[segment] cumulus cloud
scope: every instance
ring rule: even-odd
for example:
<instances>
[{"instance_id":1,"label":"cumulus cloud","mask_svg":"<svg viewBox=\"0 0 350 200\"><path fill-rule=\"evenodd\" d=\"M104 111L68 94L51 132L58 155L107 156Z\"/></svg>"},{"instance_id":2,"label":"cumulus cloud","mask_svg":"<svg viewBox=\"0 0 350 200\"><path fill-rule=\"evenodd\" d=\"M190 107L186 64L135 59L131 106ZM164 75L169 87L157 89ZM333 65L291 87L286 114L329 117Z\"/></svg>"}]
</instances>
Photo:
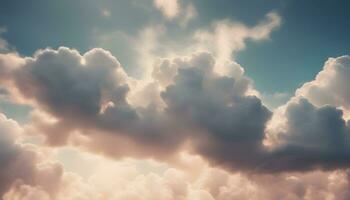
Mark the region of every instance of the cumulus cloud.
<instances>
[{"instance_id":1,"label":"cumulus cloud","mask_svg":"<svg viewBox=\"0 0 350 200\"><path fill-rule=\"evenodd\" d=\"M336 58L330 58L325 64L324 68L316 77L313 81L306 83L296 91L295 95L289 102L275 110L273 118L269 123L266 136L267 142L271 142L271 146L275 147L272 154L273 155L266 166L277 171L283 169L289 168L291 170L309 170L317 168L329 170L336 168L347 168L349 164L347 159L350 153L349 148L349 141L350 129L347 114L347 104L346 95L347 89L344 88L345 81L348 80L346 70L349 66L349 60L348 56L343 56Z\"/></svg>"},{"instance_id":2,"label":"cumulus cloud","mask_svg":"<svg viewBox=\"0 0 350 200\"><path fill-rule=\"evenodd\" d=\"M58 163L50 162L46 159L44 151L41 151L34 145L22 143L20 140L22 129L15 121L8 119L1 113L0 116L0 139L0 162L2 167L0 173L0 196L7 192L10 188L11 189L10 193L16 193L14 197L9 197L4 199L31 199L35 197L41 197L41 190L46 191L42 193L46 197L46 193L54 195L57 190L57 184L59 183L62 173L62 167ZM19 195L12 190L21 191ZM22 185L29 185L33 187L22 187ZM34 190L38 190L33 193L31 192Z\"/></svg>"},{"instance_id":3,"label":"cumulus cloud","mask_svg":"<svg viewBox=\"0 0 350 200\"><path fill-rule=\"evenodd\" d=\"M263 137L264 126L271 113L261 103L259 99L253 96L245 96L250 84L249 79L242 77L238 79L219 76L213 72L215 61L209 54L201 54L190 62L184 64L190 64L189 68L179 69L177 74L174 78L174 84L167 87L165 91L161 94L167 106L166 110L184 121L183 123L190 123L201 133L191 138L197 151L209 158L219 163L232 162L231 165L247 165L251 161L255 162L253 157L255 157L261 147L261 141ZM249 154L253 159L246 160L240 155ZM247 121L254 121L254 126ZM241 166L236 167L241 169Z\"/></svg>"},{"instance_id":4,"label":"cumulus cloud","mask_svg":"<svg viewBox=\"0 0 350 200\"><path fill-rule=\"evenodd\" d=\"M168 43L177 47L167 47L158 44L160 35L165 35L166 29L161 26L149 27L140 32L140 39L124 36L134 44L139 57L137 62L145 75L139 79L129 76L117 58L104 49L96 48L82 54L76 50L65 47L38 50L33 56L25 57L10 50L7 42L0 38L0 97L30 105L33 109L30 122L23 127L0 112L0 198L6 200L97 200L101 199L140 200L227 200L231 199L266 200L286 199L290 200L349 199L350 178L348 169L350 165L350 122L345 120L350 116L350 95L346 87L350 78L350 56L344 56L329 59L314 80L304 84L286 104L272 111L262 103L259 92L254 89L253 83L244 73L244 69L231 58L235 53L245 48L247 40L258 41L268 39L271 32L282 24L280 16L271 11L263 21L252 27L228 20L215 21L210 28L197 31L190 39L194 43L182 48L181 44ZM93 166L88 175L68 170L52 155L65 145L74 146L78 152L78 163L82 152L88 151L95 154ZM184 5L178 0L154 0L154 4L168 20L177 20L183 27L198 14L193 4ZM25 141L28 134L44 136L46 144ZM110 160L130 157L139 159L143 162L153 162L151 166L126 160ZM166 58L160 58L154 53L162 50ZM109 17L108 10L101 15ZM7 30L0 28L0 35ZM287 98L277 94L276 98ZM182 49L176 53L175 48Z\"/></svg>"},{"instance_id":5,"label":"cumulus cloud","mask_svg":"<svg viewBox=\"0 0 350 200\"><path fill-rule=\"evenodd\" d=\"M113 150L115 145L105 145L113 141L129 141L128 143L136 145L135 151L150 155L176 153L177 149L191 137L196 138L195 133L199 132L198 138L203 138L203 141L198 141L198 147L207 145L205 139L208 135L217 139L219 143L226 137L239 141L241 137L247 144L259 142L263 136L264 123L269 119L269 112L255 96L244 96L250 87L250 80L240 74L236 78L222 77L214 72L215 59L208 53L197 54L185 59L174 59L172 67L174 72L172 84L163 86L163 90L158 90L158 99L164 103L164 109L155 109L158 105L153 103L145 107L139 107L128 103L129 88L133 81L125 74L118 61L107 52L100 49L94 49L81 56L77 51L66 48L61 48L56 51L48 49L40 51L32 58L25 58L21 67L9 67L3 64L1 69L7 72L10 80L4 79L18 91L23 98L33 101L34 105L54 118L53 122L39 122L36 127L48 137L48 141L52 144L59 144L68 140L70 132L78 131L82 133L109 132L115 139L106 141L102 139L99 149L111 146ZM238 125L240 121L253 117L257 120L255 125ZM216 120L212 121L211 114L217 114ZM126 147L121 146L116 148L120 151ZM93 143L97 144L101 140L96 139ZM157 80L152 84L159 84ZM148 86L145 93L149 93ZM217 145L212 144L214 150ZM122 151L126 157L127 152Z\"/></svg>"},{"instance_id":6,"label":"cumulus cloud","mask_svg":"<svg viewBox=\"0 0 350 200\"><path fill-rule=\"evenodd\" d=\"M168 131L174 132L178 129L166 119L156 113L152 113L152 109L139 109L129 104L127 100L127 96L129 89L128 82L128 78L120 66L119 62L107 52L100 49L95 49L81 56L77 51L65 48L61 48L57 51L53 50L46 50L38 52L33 58L25 58L20 68L9 67L6 65L2 65L1 70L6 71L8 75L2 80L12 88L12 91L18 91L23 99L33 101L38 108L52 116L53 120L47 120L47 114L42 120L35 124L37 129L47 135L49 143L56 145L63 143L67 140L69 133L78 130L84 132L96 132L95 129L113 132L118 137L125 138L133 143L137 143L144 144L152 149L159 148L157 144L161 144L161 141L170 141L170 138L176 139L173 134L164 134ZM176 141L181 139L172 140L172 145L164 143L163 150L177 145ZM13 77L9 79L6 77Z\"/></svg>"},{"instance_id":7,"label":"cumulus cloud","mask_svg":"<svg viewBox=\"0 0 350 200\"><path fill-rule=\"evenodd\" d=\"M281 132L277 134L279 144L277 148L273 150L272 154L266 163L264 167L274 171L287 170L299 171L317 169L322 169L347 168L349 165L348 157L350 153L350 147L349 143L350 135L350 128L348 124L343 118L342 111L334 107L328 106L316 107L305 99L300 99L295 102L291 102L287 105L284 116L286 118L285 127Z\"/></svg>"},{"instance_id":8,"label":"cumulus cloud","mask_svg":"<svg viewBox=\"0 0 350 200\"><path fill-rule=\"evenodd\" d=\"M350 131L349 123L344 120L342 106L316 104L307 94L293 97L282 109L278 109L273 113L263 105L257 96L251 95L252 81L244 75L242 67L235 63L228 63L231 68L231 73L223 75L215 71L217 59L211 53L198 53L190 56L171 59L164 59L153 68L150 84L135 92L135 85L145 83L128 76L116 58L103 49L94 49L82 55L78 51L62 47L57 50L47 49L39 51L32 57L22 57L14 53L1 54L0 59L1 82L12 95L34 107L32 122L24 129L15 122L1 115L0 160L3 167L0 173L0 194L6 199L192 199L214 199L218 200L235 199L345 199L349 198L348 158L350 154L349 137ZM22 143L20 137L26 131L37 131L43 134L50 145L61 145L67 143L88 151L101 153L114 158L126 157L143 158L151 158L173 164L174 168L144 174L131 166L122 169L112 165L111 169L102 168L91 175L87 183L80 175L65 171L62 164L53 159L39 146ZM281 115L281 129L276 129L273 135L275 142L272 146L265 146L267 124L274 121L276 113ZM333 60L336 65L325 65L337 69L346 69L348 63L341 57ZM200 158L181 158L183 150L202 157ZM145 99L148 103L141 105L128 99ZM314 170L336 170L328 172ZM283 172L273 176L277 172Z\"/></svg>"},{"instance_id":9,"label":"cumulus cloud","mask_svg":"<svg viewBox=\"0 0 350 200\"><path fill-rule=\"evenodd\" d=\"M329 58L325 64L322 71L318 73L318 74L314 80L306 83L300 88L296 91L296 95L304 97L314 104L318 106L327 105L331 105L336 107L340 107L344 110L347 117L349 117L350 103L350 94L348 89L350 73L350 56L345 55L337 58Z\"/></svg>"},{"instance_id":10,"label":"cumulus cloud","mask_svg":"<svg viewBox=\"0 0 350 200\"><path fill-rule=\"evenodd\" d=\"M264 142L267 136L265 130L272 112L262 104L260 99L252 94L253 87L250 79L245 76L242 67L232 62L228 63L232 73L223 75L215 71L217 59L211 53L198 53L191 56L164 60L152 70L151 82L146 83L129 77L115 57L103 49L94 49L82 55L78 51L62 47L57 50L47 49L39 51L32 57L22 58L15 54L3 54L0 69L5 75L1 80L7 85L10 91L31 103L38 111L31 125L34 131L40 132L45 135L49 144L58 145L69 143L109 155L116 158L123 157L146 157L169 161L176 159L178 153L184 149L200 155L216 166L221 166L227 169L258 172L272 172L343 168L349 165L347 158L350 152L348 142L349 127L340 110L331 106L317 107L304 100L286 104L284 113L285 123L284 128L274 135L278 144L269 149ZM137 84L146 84L140 89L135 89ZM132 99L144 100L143 104ZM6 64L16 62L16 65Z\"/></svg>"},{"instance_id":11,"label":"cumulus cloud","mask_svg":"<svg viewBox=\"0 0 350 200\"><path fill-rule=\"evenodd\" d=\"M115 199L120 200L130 199L139 200L153 199L168 200L182 200L205 199L226 200L230 199L265 200L291 199L296 200L308 199L312 200L325 199L349 199L349 176L347 171L296 173L292 173L276 175L270 175L230 173L221 169L210 167L206 161L198 157L187 154L182 154L179 165L175 168L163 163L153 162L148 164L136 162L130 160L115 162L99 156L94 156L93 163L98 165L86 179L75 173L65 171L60 164L43 151L39 146L32 145L31 153L26 153L27 151L16 132L21 131L16 123L1 115L1 127L8 127L3 132L13 139L2 141L1 146L17 146L17 151L8 151L7 156L1 155L1 159L8 158L2 169L6 171L7 166L10 171L6 174L0 173L1 188L5 187L0 194L4 200L61 200L65 199L72 200L80 199L85 200ZM7 175L11 175L11 179L6 179ZM78 161L82 158L79 152ZM16 153L21 153L20 159Z\"/></svg>"},{"instance_id":12,"label":"cumulus cloud","mask_svg":"<svg viewBox=\"0 0 350 200\"><path fill-rule=\"evenodd\" d=\"M6 61L11 62L12 54L9 54L1 69L6 76L4 82L9 75L14 78L8 81L10 85L15 85L17 91L22 94L23 98L35 100L40 107L57 117L58 123L64 121L64 122L75 121L79 123L85 123L88 118L97 118L102 111L102 105L109 103L111 104L120 104L121 112L127 112L128 108L121 105L125 104L125 95L128 90L126 83L126 77L118 61L107 52L97 49L90 52L81 57L77 51L65 48L61 48L57 51L51 50L39 51L34 58L24 58L20 68L13 67L12 65L8 68Z\"/></svg>"}]
</instances>

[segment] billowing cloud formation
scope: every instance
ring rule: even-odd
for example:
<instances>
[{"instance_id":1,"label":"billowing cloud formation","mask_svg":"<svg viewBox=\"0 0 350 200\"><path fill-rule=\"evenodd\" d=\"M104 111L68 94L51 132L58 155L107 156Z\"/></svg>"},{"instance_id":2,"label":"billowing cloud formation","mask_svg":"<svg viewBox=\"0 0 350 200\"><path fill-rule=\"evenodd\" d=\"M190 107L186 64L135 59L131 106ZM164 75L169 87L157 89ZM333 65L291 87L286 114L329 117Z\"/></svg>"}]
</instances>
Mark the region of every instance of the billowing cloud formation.
<instances>
[{"instance_id":1,"label":"billowing cloud formation","mask_svg":"<svg viewBox=\"0 0 350 200\"><path fill-rule=\"evenodd\" d=\"M263 106L258 98L245 95L250 86L250 82L246 77L242 76L235 79L231 77L219 76L212 71L216 61L208 54L202 54L194 58L188 63L182 65L190 64L189 68L179 69L177 74L174 78L174 83L166 88L166 89L161 95L167 106L166 111L180 119L184 120L181 124L188 123L193 124L195 130L198 129L199 134L194 135L192 139L194 145L198 152L219 162L232 162L231 165L244 165L255 161L251 156L255 157L260 150L263 137L264 126L270 116L270 112ZM250 159L246 160L241 155L246 154ZM254 121L254 125L248 122Z\"/></svg>"},{"instance_id":2,"label":"billowing cloud formation","mask_svg":"<svg viewBox=\"0 0 350 200\"><path fill-rule=\"evenodd\" d=\"M234 170L270 172L343 168L348 166L349 145L348 141L349 127L343 118L341 110L329 106L317 107L309 103L307 99L288 103L284 115L286 119L285 129L275 134L279 143L271 148L264 145L266 125L272 114L256 96L251 95L254 90L249 79L244 76L242 68L238 65L233 63L229 65L232 69L231 76L215 73L216 61L210 53L199 53L186 58L176 58L172 60L165 60L154 69L152 82L139 87L144 82L128 77L119 63L110 53L101 49L94 49L81 56L77 51L66 48L55 50L47 49L38 52L34 57L22 58L12 54L2 55L0 71L6 72L2 81L8 85L8 89L20 94L20 98L28 101L39 110L51 116L52 121L38 117L33 125L36 129L46 135L49 143L57 145L68 142L116 157L151 157L160 159L171 160L181 151L185 149L205 157L211 163ZM149 103L140 105L128 99L144 99ZM16 61L16 65L11 66L8 64Z\"/></svg>"},{"instance_id":3,"label":"billowing cloud formation","mask_svg":"<svg viewBox=\"0 0 350 200\"><path fill-rule=\"evenodd\" d=\"M0 175L0 194L1 196L12 187L13 184L26 184L34 186L46 191L46 193L55 194L57 189L57 184L62 176L62 166L58 164L42 158L45 158L44 152L40 152L35 145L25 144L18 142L20 135L23 130L19 127L17 123L8 119L1 113L0 118L0 157L1 168ZM20 197L19 197L17 199L25 199ZM35 193L36 197L39 194ZM16 198L6 198L9 199L14 199Z\"/></svg>"},{"instance_id":4,"label":"billowing cloud formation","mask_svg":"<svg viewBox=\"0 0 350 200\"><path fill-rule=\"evenodd\" d=\"M59 163L47 155L44 150L35 145L24 144L20 139L22 130L16 122L8 119L1 113L1 152L0 156L2 167L0 175L0 194L4 200L50 200L54 199L61 200L65 199L72 200L80 199L85 200L115 199L119 200L132 199L138 200L149 199L174 200L197 200L208 199L225 200L229 199L266 200L291 199L296 200L309 199L313 200L320 199L331 199L344 200L349 198L349 177L347 171L324 172L312 172L304 174L283 174L275 176L267 175L257 175L231 174L220 169L209 167L205 161L195 156L183 155L181 161L183 166L179 169L169 168L156 172L143 172L132 163L114 163L109 161L97 160L101 164L86 181L77 174L65 171ZM163 164L154 163L156 168Z\"/></svg>"},{"instance_id":5,"label":"billowing cloud formation","mask_svg":"<svg viewBox=\"0 0 350 200\"><path fill-rule=\"evenodd\" d=\"M206 136L214 137L219 140L212 150L228 137L232 140L236 138L245 138L247 148L255 146L263 137L264 125L269 117L270 113L256 97L244 96L250 88L250 81L242 75L239 66L235 66L240 74L236 74L236 79L228 77L222 77L214 73L215 59L208 53L198 54L186 59L175 59L171 67L174 74L170 85L159 85L165 89L156 93L166 108L159 110L160 105L152 103L145 108L132 105L127 100L129 88L128 84L132 84L133 80L126 76L116 59L107 52L100 49L93 50L82 56L76 51L61 47L58 51L50 50L44 50L38 53L32 58L25 58L21 67L9 67L3 65L2 70L7 71L10 82L25 98L33 100L38 107L53 116L57 120L50 129L44 128L43 132L48 135L49 141L53 144L58 144L67 139L67 133L72 132L77 129L83 132L93 132L97 130L110 132L120 140L124 138L139 147L149 148L152 156L157 151L163 152L173 151L190 138L204 138L198 141L198 147L207 145ZM253 127L239 123L245 121L254 116L256 123ZM216 121L212 121L211 115L217 113ZM161 65L160 73L161 77L165 66ZM156 78L153 84L159 84ZM145 87L147 93L149 88ZM200 135L196 135L197 131Z\"/></svg>"},{"instance_id":6,"label":"billowing cloud formation","mask_svg":"<svg viewBox=\"0 0 350 200\"><path fill-rule=\"evenodd\" d=\"M293 170L308 170L317 168L328 169L346 167L350 165L348 157L350 153L350 129L349 125L343 118L342 111L333 107L329 106L316 107L310 103L305 99L300 99L295 102L290 102L285 111L286 119L286 127L284 131L278 134L278 140L281 144L274 152L267 165L270 169L275 171L288 169Z\"/></svg>"},{"instance_id":7,"label":"billowing cloud formation","mask_svg":"<svg viewBox=\"0 0 350 200\"><path fill-rule=\"evenodd\" d=\"M125 95L128 90L128 87L125 82L125 76L117 60L108 53L100 49L96 49L88 53L81 57L77 51L61 48L59 51L49 50L38 52L35 58L26 58L21 60L23 65L20 67L7 66L6 62L13 63L12 54L7 54L10 59L2 60L4 64L2 70L5 76L4 81L8 77L12 76L11 84L16 85L18 91L23 94L23 97L29 99L35 99L40 106L59 119L64 119L64 122L69 122L87 124L89 120L101 121L98 118L102 108L102 103L108 103L119 104L120 112L125 112L127 116L128 108L122 108L125 103ZM130 118L133 114L131 110L130 114Z\"/></svg>"},{"instance_id":8,"label":"billowing cloud formation","mask_svg":"<svg viewBox=\"0 0 350 200\"><path fill-rule=\"evenodd\" d=\"M155 199L164 200L201 200L205 199L214 200L242 199L253 200L267 200L290 199L297 200L308 199L312 200L321 199L344 200L349 198L349 176L347 171L321 172L317 171L304 174L299 173L275 175L247 175L236 173L231 174L220 169L209 167L205 161L196 156L182 155L181 161L183 166L177 169L168 167L163 170L159 170L148 172L143 168L139 168L131 162L125 161L120 163L107 161L100 157L95 160L101 164L86 180L77 174L65 171L57 161L48 158L44 151L37 146L31 145L31 150L27 150L19 139L16 132L21 131L20 127L14 122L1 115L1 127L7 127L1 131L2 138L12 138L7 140L2 140L2 146L16 146L18 154L2 153L0 158L4 161L2 170L9 169L8 173L0 173L1 180L0 185L0 194L4 200L74 200L78 199L89 200L115 199L120 200L132 199L137 200ZM155 169L164 168L163 164L153 162Z\"/></svg>"},{"instance_id":9,"label":"billowing cloud formation","mask_svg":"<svg viewBox=\"0 0 350 200\"><path fill-rule=\"evenodd\" d=\"M350 94L346 88L350 79L350 56L330 58L314 80L303 85L286 104L272 111L265 106L252 82L244 73L244 69L232 59L237 52L245 48L247 40L260 41L269 38L271 32L282 24L278 13L271 12L255 26L249 26L226 19L212 22L211 26L197 30L173 41L174 34L167 31L175 27L185 29L188 22L199 14L194 6L189 2L178 0L153 0L154 5L165 17L161 24L146 25L135 38L119 30L105 43L121 36L130 47L130 52L126 54L141 71L141 77L136 78L125 72L125 68L110 52L100 48L94 48L83 54L76 50L65 47L38 50L33 56L25 57L20 55L4 40L0 38L0 97L14 104L23 104L32 108L29 123L20 125L0 112L0 199L9 200L150 200L230 200L234 199L263 200L320 200L350 199L350 177L348 169L350 165L350 122L346 121L350 116ZM104 8L101 13L105 17L110 17L112 11ZM64 155L58 156L68 147L75 150ZM181 26L167 26L171 20L177 22ZM0 28L1 35L6 29Z\"/></svg>"},{"instance_id":10,"label":"billowing cloud formation","mask_svg":"<svg viewBox=\"0 0 350 200\"><path fill-rule=\"evenodd\" d=\"M343 56L336 58L331 58L326 62L322 71L316 76L315 80L304 84L296 93L298 96L302 96L310 100L314 104L320 106L329 104L333 106L340 107L349 115L350 105L350 93L347 87L350 83L350 56Z\"/></svg>"}]
</instances>

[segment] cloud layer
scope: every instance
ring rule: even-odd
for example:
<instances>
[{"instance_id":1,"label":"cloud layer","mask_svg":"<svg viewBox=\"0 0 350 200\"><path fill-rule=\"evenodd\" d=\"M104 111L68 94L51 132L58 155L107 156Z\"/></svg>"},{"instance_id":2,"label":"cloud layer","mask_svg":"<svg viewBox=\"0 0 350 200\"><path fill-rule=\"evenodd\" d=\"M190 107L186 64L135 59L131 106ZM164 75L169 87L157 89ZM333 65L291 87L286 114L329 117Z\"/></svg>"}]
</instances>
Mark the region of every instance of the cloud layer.
<instances>
[{"instance_id":1,"label":"cloud layer","mask_svg":"<svg viewBox=\"0 0 350 200\"><path fill-rule=\"evenodd\" d=\"M2 80L17 98L32 104L37 110L51 117L51 121L44 117L37 116L32 125L35 130L45 135L49 144L56 145L72 143L116 157L141 157L174 160L178 153L185 150L201 155L213 164L234 170L261 172L271 172L345 168L349 165L348 158L349 152L349 125L343 118L342 111L330 105L317 107L309 102L307 94L302 97L296 96L297 100L292 101L287 104L283 115L285 119L284 130L274 133L279 143L269 148L263 143L266 138L265 129L273 113L262 104L260 99L252 94L254 90L251 81L245 76L240 66L233 64L229 65L235 73L230 76L215 73L216 59L209 53L198 53L186 58L176 58L172 60L165 60L154 69L152 81L147 83L129 77L115 57L103 49L94 49L82 55L75 50L62 47L57 50L47 49L39 51L32 57L23 58L13 54L2 54L0 69L3 73ZM325 74L327 70L346 70L349 66L348 57L344 56L327 62L325 69L321 74ZM128 99L144 99L149 103L140 105ZM316 87L320 75L312 83ZM336 94L343 95L342 89ZM305 85L299 91L305 90Z\"/></svg>"},{"instance_id":2,"label":"cloud layer","mask_svg":"<svg viewBox=\"0 0 350 200\"><path fill-rule=\"evenodd\" d=\"M84 179L80 175L64 170L62 165L50 155L49 149L26 143L21 139L24 130L14 121L7 119L4 115L0 115L1 131L1 163L3 167L1 171L0 194L4 200L47 200L54 199L61 200L65 199L72 200L96 200L109 199L124 200L128 199L143 200L148 199L171 200L200 200L207 199L226 200L231 199L268 200L289 199L293 200L312 199L331 199L344 200L349 198L349 176L347 171L296 173L275 175L263 175L255 174L249 175L237 173L229 173L221 169L210 167L201 157L185 154L181 155L181 167L177 169L169 167L164 168L164 164L152 162L151 166L159 170L153 171L144 171L145 162L140 169L132 161L114 162L101 157L94 158L93 162L101 163L88 179Z\"/></svg>"}]
</instances>

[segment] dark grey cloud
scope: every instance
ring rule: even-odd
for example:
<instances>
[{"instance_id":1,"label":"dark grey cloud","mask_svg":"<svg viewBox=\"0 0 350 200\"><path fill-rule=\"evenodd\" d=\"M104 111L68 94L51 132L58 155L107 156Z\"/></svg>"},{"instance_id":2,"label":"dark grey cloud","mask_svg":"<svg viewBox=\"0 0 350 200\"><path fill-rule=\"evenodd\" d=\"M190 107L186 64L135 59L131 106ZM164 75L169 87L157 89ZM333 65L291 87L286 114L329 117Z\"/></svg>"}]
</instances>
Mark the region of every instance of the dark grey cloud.
<instances>
[{"instance_id":1,"label":"dark grey cloud","mask_svg":"<svg viewBox=\"0 0 350 200\"><path fill-rule=\"evenodd\" d=\"M267 149L263 142L266 137L265 128L273 113L261 103L259 98L252 95L252 82L241 73L230 76L215 73L216 61L210 53L199 53L186 58L176 58L172 60L164 60L153 73L153 80L140 91L135 91L135 83L142 84L139 80L131 79L124 71L117 59L102 49L94 49L82 55L77 51L62 47L57 50L45 49L28 58L18 58L17 67L10 66L16 59L6 60L6 55L2 55L0 61L0 70L6 72L6 76L0 78L10 89L19 92L21 97L31 101L36 108L53 116L58 122L45 124L38 119L34 124L47 138L49 143L56 145L72 142L115 157L148 157L169 160L184 148L202 156L215 165L235 170L266 172L297 171L301 170L346 168L350 164L347 158L350 153L348 141L349 126L345 121L340 110L330 106L316 107L306 100L302 100L288 104L285 113L287 128L277 135L279 144ZM145 99L149 106L139 106L128 100L132 98L159 98L154 103L152 99ZM89 138L90 142L75 141L71 138L77 131ZM240 68L239 64L230 66Z\"/></svg>"},{"instance_id":2,"label":"dark grey cloud","mask_svg":"<svg viewBox=\"0 0 350 200\"><path fill-rule=\"evenodd\" d=\"M16 84L21 92L28 98L34 98L55 115L69 118L77 115L89 117L98 114L100 110L100 103L103 97L103 93L104 89L110 99L113 95L122 99L113 98L113 101L123 101L123 95L128 89L126 85L119 82L123 75L118 75L118 69L120 65L117 60L102 50L98 49L88 53L84 56L84 60L81 60L79 52L65 48L61 48L57 51L51 50L47 50L38 53L34 59L27 59L24 67L14 72Z\"/></svg>"},{"instance_id":3,"label":"dark grey cloud","mask_svg":"<svg viewBox=\"0 0 350 200\"><path fill-rule=\"evenodd\" d=\"M95 129L111 132L122 137L128 137L140 145L144 144L150 148L162 146L161 150L175 146L182 140L173 134L164 134L168 132L174 132L177 130L176 125L172 123L168 116L156 112L151 108L143 109L131 106L128 102L126 98L129 91L128 81L129 77L125 74L118 61L108 52L101 49L94 49L90 51L82 56L77 51L62 47L57 50L46 49L38 52L34 57L22 59L21 67L14 67L3 64L0 68L1 71L6 71L6 76L2 81L14 86L21 94L22 98L29 100L33 100L38 107L58 119L57 123L48 125L39 123L40 128L48 138L48 142L54 145L64 144L71 133L78 129L85 133ZM4 62L5 58L0 60Z\"/></svg>"},{"instance_id":4,"label":"dark grey cloud","mask_svg":"<svg viewBox=\"0 0 350 200\"><path fill-rule=\"evenodd\" d=\"M265 167L269 170L277 171L290 170L301 171L299 170L323 169L346 168L350 165L350 161L349 157L350 153L350 129L349 124L344 120L342 111L334 107L328 106L316 107L310 103L305 99L300 99L298 102L292 103L288 106L286 111L287 125L287 130L284 132L279 134L279 138L281 145L272 152L268 162Z\"/></svg>"},{"instance_id":5,"label":"dark grey cloud","mask_svg":"<svg viewBox=\"0 0 350 200\"><path fill-rule=\"evenodd\" d=\"M269 120L271 113L261 102L257 97L244 95L247 90L250 83L248 79L244 77L236 80L230 77L219 76L213 72L215 60L210 54L199 54L190 62L192 66L187 68L179 69L173 85L168 86L166 90L161 94L167 106L166 110L170 115L174 115L178 118L192 125L199 133L193 135L192 139L195 151L215 162L219 164L228 165L233 167L242 168L255 162L257 157L262 149L262 141L264 137L265 124Z\"/></svg>"}]
</instances>

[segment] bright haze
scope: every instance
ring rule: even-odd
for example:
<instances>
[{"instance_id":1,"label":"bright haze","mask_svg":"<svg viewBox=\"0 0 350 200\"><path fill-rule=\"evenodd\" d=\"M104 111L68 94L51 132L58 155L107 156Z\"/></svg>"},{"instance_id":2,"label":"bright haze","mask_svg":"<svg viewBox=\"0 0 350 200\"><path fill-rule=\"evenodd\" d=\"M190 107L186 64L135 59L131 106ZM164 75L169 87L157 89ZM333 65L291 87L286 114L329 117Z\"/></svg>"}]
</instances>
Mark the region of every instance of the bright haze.
<instances>
[{"instance_id":1,"label":"bright haze","mask_svg":"<svg viewBox=\"0 0 350 200\"><path fill-rule=\"evenodd\" d=\"M285 0L105 0L10 0L1 0L0 5L0 200L311 200L350 200L350 2L346 0L317 0L313 1Z\"/></svg>"}]
</instances>

